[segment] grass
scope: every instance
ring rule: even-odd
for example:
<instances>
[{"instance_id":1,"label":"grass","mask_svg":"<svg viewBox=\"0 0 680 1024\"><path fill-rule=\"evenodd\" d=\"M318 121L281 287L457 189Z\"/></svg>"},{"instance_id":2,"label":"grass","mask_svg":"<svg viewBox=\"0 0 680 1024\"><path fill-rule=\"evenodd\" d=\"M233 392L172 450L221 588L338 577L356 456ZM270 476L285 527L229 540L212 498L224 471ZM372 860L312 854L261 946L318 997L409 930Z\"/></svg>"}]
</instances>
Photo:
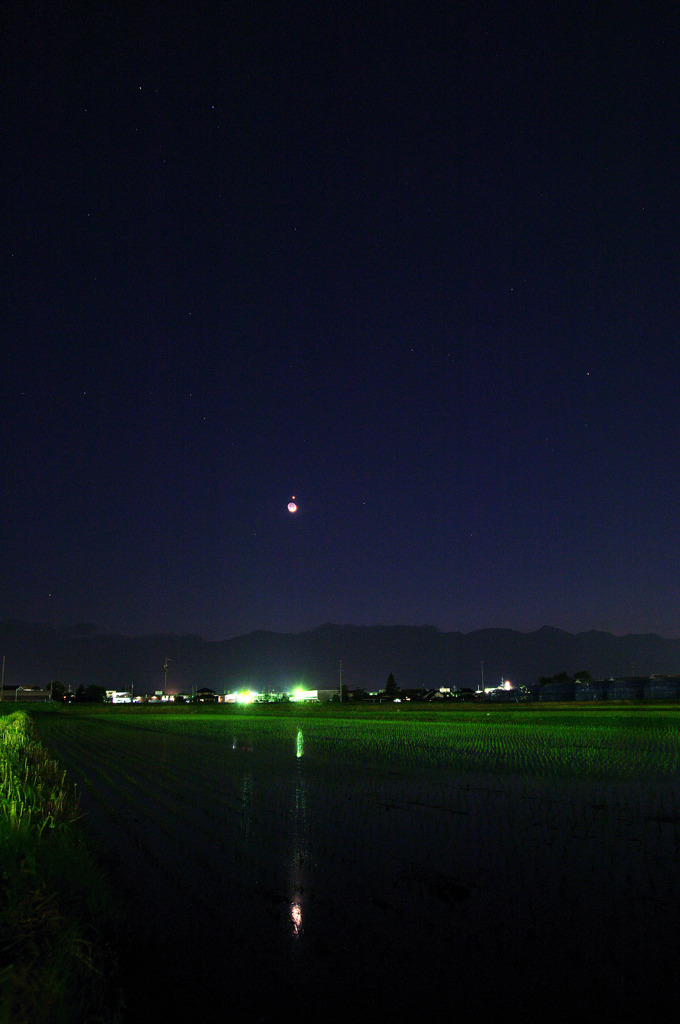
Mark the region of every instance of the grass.
<instances>
[{"instance_id":1,"label":"grass","mask_svg":"<svg viewBox=\"0 0 680 1024\"><path fill-rule=\"evenodd\" d=\"M27 712L20 710L0 717L0 1021L4 1024L62 1024L115 1021L119 1018L112 946L115 941L116 916L105 880L81 833L77 795L61 767L43 748Z\"/></svg>"}]
</instances>

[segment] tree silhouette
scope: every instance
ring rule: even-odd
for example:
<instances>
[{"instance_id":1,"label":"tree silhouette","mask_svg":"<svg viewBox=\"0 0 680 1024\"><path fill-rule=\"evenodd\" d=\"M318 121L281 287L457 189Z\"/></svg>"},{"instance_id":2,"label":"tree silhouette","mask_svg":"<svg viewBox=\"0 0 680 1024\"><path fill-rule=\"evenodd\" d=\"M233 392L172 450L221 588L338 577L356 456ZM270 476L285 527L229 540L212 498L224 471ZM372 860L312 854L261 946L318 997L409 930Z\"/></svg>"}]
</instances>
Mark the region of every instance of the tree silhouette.
<instances>
[{"instance_id":1,"label":"tree silhouette","mask_svg":"<svg viewBox=\"0 0 680 1024\"><path fill-rule=\"evenodd\" d=\"M66 686L61 682L56 680L51 682L51 693L53 701L63 701L66 694Z\"/></svg>"}]
</instances>

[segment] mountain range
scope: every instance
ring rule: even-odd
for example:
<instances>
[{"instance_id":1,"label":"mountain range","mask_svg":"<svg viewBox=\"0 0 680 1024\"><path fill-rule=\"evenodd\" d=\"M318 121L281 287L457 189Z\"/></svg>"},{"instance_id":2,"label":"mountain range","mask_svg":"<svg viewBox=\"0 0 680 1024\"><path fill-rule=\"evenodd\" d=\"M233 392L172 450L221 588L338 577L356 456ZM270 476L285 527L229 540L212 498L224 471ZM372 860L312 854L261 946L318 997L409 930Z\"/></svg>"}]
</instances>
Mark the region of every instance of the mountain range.
<instances>
[{"instance_id":1,"label":"mountain range","mask_svg":"<svg viewBox=\"0 0 680 1024\"><path fill-rule=\"evenodd\" d=\"M351 689L361 687L372 691L383 687L391 672L400 688L453 686L477 688L483 677L485 686L497 685L505 678L516 684L532 685L542 676L586 670L596 679L635 675L680 674L680 639L669 639L653 634L619 636L599 631L572 633L547 626L528 633L494 627L467 633L442 631L432 626L364 626L325 624L299 634L258 631L221 641L207 641L196 635L158 634L137 637L103 633L90 623L62 630L50 626L9 620L0 622L0 656L4 656L4 684L42 686L55 679L73 688L95 684L112 690L133 687L136 695L164 689L166 658L168 692L186 691L205 686L221 692L245 686L270 690L299 683L307 688L338 687L339 679Z\"/></svg>"}]
</instances>

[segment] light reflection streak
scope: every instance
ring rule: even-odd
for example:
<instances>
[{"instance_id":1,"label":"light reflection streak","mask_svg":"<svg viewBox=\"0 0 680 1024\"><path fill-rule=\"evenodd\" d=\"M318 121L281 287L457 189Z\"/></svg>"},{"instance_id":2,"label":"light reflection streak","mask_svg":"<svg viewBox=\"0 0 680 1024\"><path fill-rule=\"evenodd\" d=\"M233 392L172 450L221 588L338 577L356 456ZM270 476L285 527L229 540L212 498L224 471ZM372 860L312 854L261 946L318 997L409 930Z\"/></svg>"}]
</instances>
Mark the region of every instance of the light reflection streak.
<instances>
[{"instance_id":1,"label":"light reflection streak","mask_svg":"<svg viewBox=\"0 0 680 1024\"><path fill-rule=\"evenodd\" d=\"M249 838L251 831L252 808L253 796L253 772L247 772L242 776L241 785L241 805L239 817L239 827L242 837L245 839Z\"/></svg>"},{"instance_id":2,"label":"light reflection streak","mask_svg":"<svg viewBox=\"0 0 680 1024\"><path fill-rule=\"evenodd\" d=\"M302 768L302 759L304 755L304 739L302 730L298 729L296 739L296 770L292 822L291 879L292 895L289 906L290 920L293 938L299 938L303 931L303 900L305 888L305 868L308 858L309 832L307 814L307 780Z\"/></svg>"}]
</instances>

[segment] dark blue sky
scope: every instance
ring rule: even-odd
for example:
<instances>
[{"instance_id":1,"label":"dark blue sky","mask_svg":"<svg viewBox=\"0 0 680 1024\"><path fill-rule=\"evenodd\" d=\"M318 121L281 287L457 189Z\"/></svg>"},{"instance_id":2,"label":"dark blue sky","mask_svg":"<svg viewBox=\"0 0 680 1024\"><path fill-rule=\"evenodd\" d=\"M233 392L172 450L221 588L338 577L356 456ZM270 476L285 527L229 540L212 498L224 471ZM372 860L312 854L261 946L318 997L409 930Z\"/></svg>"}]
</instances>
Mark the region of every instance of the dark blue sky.
<instances>
[{"instance_id":1,"label":"dark blue sky","mask_svg":"<svg viewBox=\"0 0 680 1024\"><path fill-rule=\"evenodd\" d=\"M486 626L680 634L678 239L679 98L678 34L662 5L455 3L146 3L134 14L125 4L8 2L5 9L2 271L0 616L129 632L186 631L217 639L260 628L297 631L323 622L424 623L465 631ZM293 493L300 511L285 511Z\"/></svg>"}]
</instances>

